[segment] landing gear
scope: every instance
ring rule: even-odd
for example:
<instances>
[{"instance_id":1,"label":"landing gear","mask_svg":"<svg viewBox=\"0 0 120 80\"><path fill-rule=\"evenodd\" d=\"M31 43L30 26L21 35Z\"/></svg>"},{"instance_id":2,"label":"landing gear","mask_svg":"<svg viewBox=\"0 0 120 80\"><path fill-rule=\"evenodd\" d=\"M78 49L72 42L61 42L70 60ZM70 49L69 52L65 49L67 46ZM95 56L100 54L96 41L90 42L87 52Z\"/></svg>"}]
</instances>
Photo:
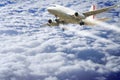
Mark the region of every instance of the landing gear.
<instances>
[{"instance_id":1,"label":"landing gear","mask_svg":"<svg viewBox=\"0 0 120 80\"><path fill-rule=\"evenodd\" d=\"M65 22L61 20L57 19L54 20L59 24L60 23L65 24Z\"/></svg>"},{"instance_id":2,"label":"landing gear","mask_svg":"<svg viewBox=\"0 0 120 80\"><path fill-rule=\"evenodd\" d=\"M55 20L58 24L60 22L59 19L55 19Z\"/></svg>"},{"instance_id":3,"label":"landing gear","mask_svg":"<svg viewBox=\"0 0 120 80\"><path fill-rule=\"evenodd\" d=\"M81 20L80 25L84 25L86 24L82 21Z\"/></svg>"}]
</instances>

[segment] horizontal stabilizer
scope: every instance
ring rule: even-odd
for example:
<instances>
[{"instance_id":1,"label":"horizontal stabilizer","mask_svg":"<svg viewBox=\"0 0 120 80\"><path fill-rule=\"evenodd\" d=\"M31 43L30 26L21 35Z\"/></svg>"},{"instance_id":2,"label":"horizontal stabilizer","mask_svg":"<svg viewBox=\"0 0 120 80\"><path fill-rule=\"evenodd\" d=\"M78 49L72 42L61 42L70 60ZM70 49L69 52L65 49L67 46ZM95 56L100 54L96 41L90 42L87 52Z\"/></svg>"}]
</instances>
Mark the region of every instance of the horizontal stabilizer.
<instances>
[{"instance_id":1,"label":"horizontal stabilizer","mask_svg":"<svg viewBox=\"0 0 120 80\"><path fill-rule=\"evenodd\" d=\"M85 24L88 25L92 26L97 25L97 23L93 21L96 21L94 20L102 22L110 20L110 18L104 18L96 19L88 18L84 20Z\"/></svg>"},{"instance_id":2,"label":"horizontal stabilizer","mask_svg":"<svg viewBox=\"0 0 120 80\"><path fill-rule=\"evenodd\" d=\"M112 19L109 18L101 18L96 20L100 21L107 21Z\"/></svg>"}]
</instances>

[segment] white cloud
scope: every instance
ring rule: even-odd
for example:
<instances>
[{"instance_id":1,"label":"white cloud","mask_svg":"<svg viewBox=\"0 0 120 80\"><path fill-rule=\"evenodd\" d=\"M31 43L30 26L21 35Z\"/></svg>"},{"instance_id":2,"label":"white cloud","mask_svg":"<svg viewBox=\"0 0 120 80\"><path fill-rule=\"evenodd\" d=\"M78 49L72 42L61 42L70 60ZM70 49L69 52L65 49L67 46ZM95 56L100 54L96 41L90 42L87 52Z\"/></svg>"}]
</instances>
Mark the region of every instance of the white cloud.
<instances>
[{"instance_id":1,"label":"white cloud","mask_svg":"<svg viewBox=\"0 0 120 80\"><path fill-rule=\"evenodd\" d=\"M47 80L59 80L55 77L50 76L50 77L44 79Z\"/></svg>"}]
</instances>

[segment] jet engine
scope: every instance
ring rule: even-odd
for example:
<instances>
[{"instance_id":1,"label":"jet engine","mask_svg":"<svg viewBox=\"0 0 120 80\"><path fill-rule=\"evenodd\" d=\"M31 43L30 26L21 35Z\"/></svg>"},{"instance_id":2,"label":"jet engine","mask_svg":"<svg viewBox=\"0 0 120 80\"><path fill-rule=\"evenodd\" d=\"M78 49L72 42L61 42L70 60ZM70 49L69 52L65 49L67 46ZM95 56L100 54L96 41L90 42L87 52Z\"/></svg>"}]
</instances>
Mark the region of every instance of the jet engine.
<instances>
[{"instance_id":1,"label":"jet engine","mask_svg":"<svg viewBox=\"0 0 120 80\"><path fill-rule=\"evenodd\" d=\"M51 25L52 22L51 18L50 20L49 18L48 23L50 23Z\"/></svg>"},{"instance_id":2,"label":"jet engine","mask_svg":"<svg viewBox=\"0 0 120 80\"><path fill-rule=\"evenodd\" d=\"M75 18L81 19L85 19L86 17L84 15L77 12L74 13Z\"/></svg>"},{"instance_id":3,"label":"jet engine","mask_svg":"<svg viewBox=\"0 0 120 80\"><path fill-rule=\"evenodd\" d=\"M78 17L80 15L78 14L80 13L76 12L74 13L75 17Z\"/></svg>"}]
</instances>

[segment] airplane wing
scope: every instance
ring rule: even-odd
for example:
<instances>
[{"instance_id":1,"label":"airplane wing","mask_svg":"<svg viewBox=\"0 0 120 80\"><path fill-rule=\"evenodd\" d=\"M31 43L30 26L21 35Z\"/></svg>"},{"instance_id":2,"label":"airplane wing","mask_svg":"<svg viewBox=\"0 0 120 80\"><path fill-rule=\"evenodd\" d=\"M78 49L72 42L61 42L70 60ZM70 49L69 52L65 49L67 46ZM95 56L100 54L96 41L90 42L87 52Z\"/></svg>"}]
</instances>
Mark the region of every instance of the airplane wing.
<instances>
[{"instance_id":1,"label":"airplane wing","mask_svg":"<svg viewBox=\"0 0 120 80\"><path fill-rule=\"evenodd\" d=\"M109 7L96 10L83 13L83 16L84 14L86 18L87 17L93 15L94 15L107 11L116 7L120 7L120 5L116 5Z\"/></svg>"}]
</instances>

